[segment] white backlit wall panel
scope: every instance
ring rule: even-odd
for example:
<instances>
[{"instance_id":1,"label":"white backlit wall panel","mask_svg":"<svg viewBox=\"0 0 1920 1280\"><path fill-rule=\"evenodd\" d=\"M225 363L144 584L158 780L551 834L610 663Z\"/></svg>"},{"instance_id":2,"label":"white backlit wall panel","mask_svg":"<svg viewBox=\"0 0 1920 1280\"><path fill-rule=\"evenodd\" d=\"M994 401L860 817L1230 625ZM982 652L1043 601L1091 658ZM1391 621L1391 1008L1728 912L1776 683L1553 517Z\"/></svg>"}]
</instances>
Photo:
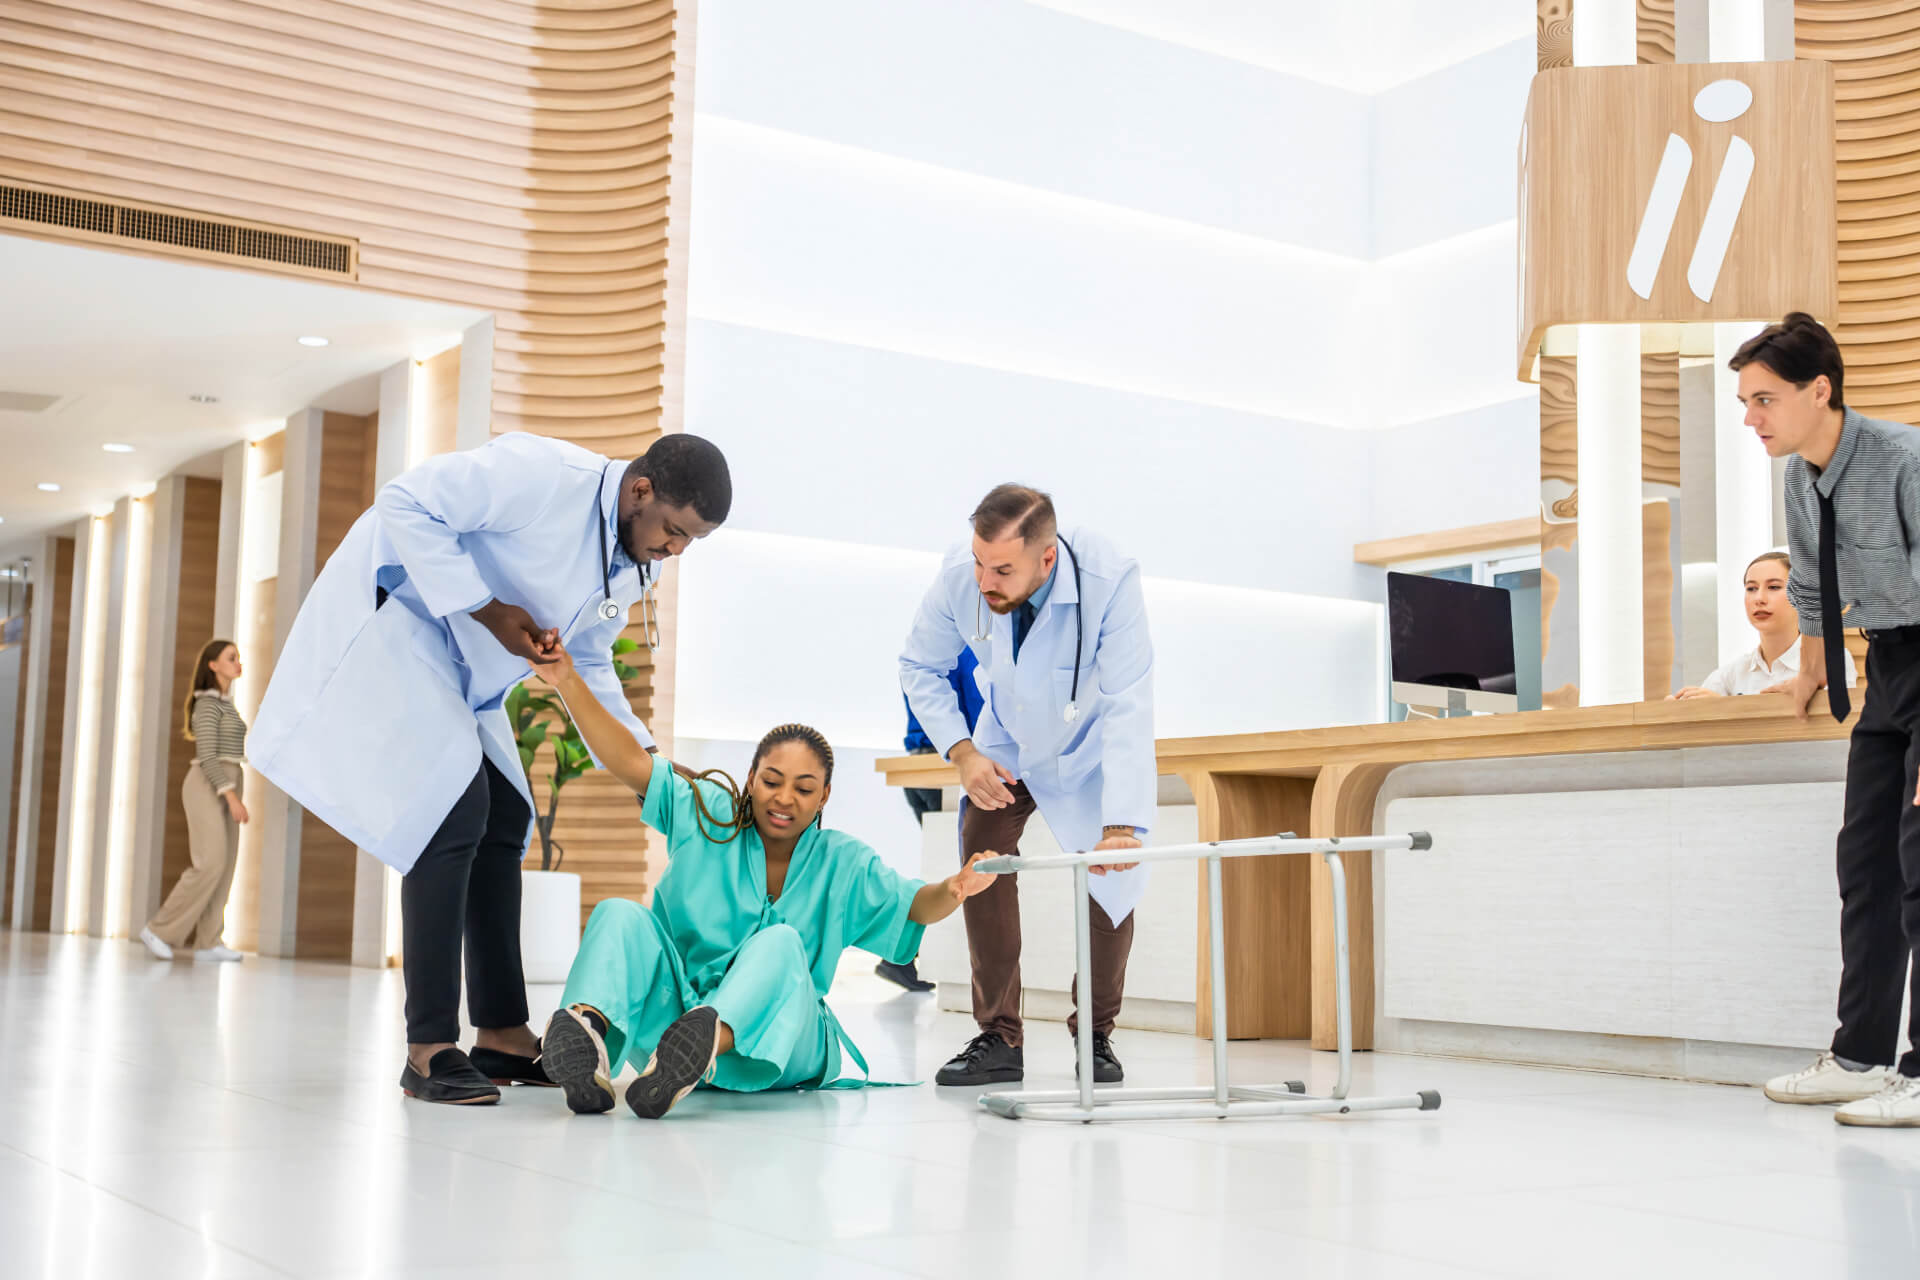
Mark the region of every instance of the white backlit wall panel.
<instances>
[{"instance_id":1,"label":"white backlit wall panel","mask_svg":"<svg viewBox=\"0 0 1920 1280\"><path fill-rule=\"evenodd\" d=\"M997 179L1355 257L1367 256L1368 227L1350 212L1365 208L1370 107L1367 96L1009 0L968 0L968 4L861 0L706 0L699 9L699 112Z\"/></svg>"}]
</instances>

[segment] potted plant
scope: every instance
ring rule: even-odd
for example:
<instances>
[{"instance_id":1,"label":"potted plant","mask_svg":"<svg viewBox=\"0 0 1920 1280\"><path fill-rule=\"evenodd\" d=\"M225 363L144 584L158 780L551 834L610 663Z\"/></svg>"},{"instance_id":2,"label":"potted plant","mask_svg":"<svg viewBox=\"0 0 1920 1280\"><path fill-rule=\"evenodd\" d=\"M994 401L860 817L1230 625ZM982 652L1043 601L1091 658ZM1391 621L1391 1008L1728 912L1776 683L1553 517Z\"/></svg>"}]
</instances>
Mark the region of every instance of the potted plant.
<instances>
[{"instance_id":1,"label":"potted plant","mask_svg":"<svg viewBox=\"0 0 1920 1280\"><path fill-rule=\"evenodd\" d=\"M534 828L539 840L540 858L538 869L522 866L521 948L526 981L531 984L563 984L578 947L582 893L579 875L561 870L566 850L552 835L561 791L567 784L594 767L587 748L556 694L536 691L523 683L509 692L504 704L515 734L521 763L536 802ZM639 648L635 641L621 636L611 647L612 666L623 687L638 677L639 671L620 659ZM534 771L535 757L544 746L551 749L554 767L547 781L544 812L537 805L541 792Z\"/></svg>"}]
</instances>

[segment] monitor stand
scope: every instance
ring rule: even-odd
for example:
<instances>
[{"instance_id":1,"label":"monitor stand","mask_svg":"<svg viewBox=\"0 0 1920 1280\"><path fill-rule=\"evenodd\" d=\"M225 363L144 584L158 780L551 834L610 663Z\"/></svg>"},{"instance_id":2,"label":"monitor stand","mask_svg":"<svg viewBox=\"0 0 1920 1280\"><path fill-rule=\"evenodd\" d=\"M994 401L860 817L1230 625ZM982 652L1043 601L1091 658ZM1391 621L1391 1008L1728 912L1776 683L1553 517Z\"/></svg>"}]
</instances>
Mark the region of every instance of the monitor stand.
<instances>
[{"instance_id":1,"label":"monitor stand","mask_svg":"<svg viewBox=\"0 0 1920 1280\"><path fill-rule=\"evenodd\" d=\"M1436 719L1477 714L1468 708L1466 690L1451 690L1448 694L1448 704L1443 706L1407 704L1407 719L1431 718Z\"/></svg>"}]
</instances>

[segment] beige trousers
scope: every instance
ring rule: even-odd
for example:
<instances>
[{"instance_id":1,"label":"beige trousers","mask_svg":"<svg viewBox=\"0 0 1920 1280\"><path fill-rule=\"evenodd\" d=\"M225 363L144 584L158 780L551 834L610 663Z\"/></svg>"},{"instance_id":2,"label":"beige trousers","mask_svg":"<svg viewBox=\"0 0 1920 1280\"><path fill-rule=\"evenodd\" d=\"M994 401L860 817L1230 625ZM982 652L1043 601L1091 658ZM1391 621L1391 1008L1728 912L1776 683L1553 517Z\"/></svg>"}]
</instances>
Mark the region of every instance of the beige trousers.
<instances>
[{"instance_id":1,"label":"beige trousers","mask_svg":"<svg viewBox=\"0 0 1920 1280\"><path fill-rule=\"evenodd\" d=\"M225 800L216 794L197 764L189 768L180 793L188 825L191 864L148 925L153 934L171 946L183 947L192 935L195 947L203 950L220 944L224 926L223 918L237 863L239 826L229 814Z\"/></svg>"}]
</instances>

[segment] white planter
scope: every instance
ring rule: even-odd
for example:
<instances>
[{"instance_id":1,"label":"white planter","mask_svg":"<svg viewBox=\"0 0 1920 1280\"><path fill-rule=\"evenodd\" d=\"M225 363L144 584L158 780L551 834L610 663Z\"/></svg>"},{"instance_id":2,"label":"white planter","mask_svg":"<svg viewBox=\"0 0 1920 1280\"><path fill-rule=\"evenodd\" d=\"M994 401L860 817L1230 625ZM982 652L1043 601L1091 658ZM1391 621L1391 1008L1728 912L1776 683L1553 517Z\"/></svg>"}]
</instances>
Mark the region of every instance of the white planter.
<instances>
[{"instance_id":1,"label":"white planter","mask_svg":"<svg viewBox=\"0 0 1920 1280\"><path fill-rule=\"evenodd\" d=\"M564 984L578 947L580 937L581 881L576 873L550 871L522 870L523 892L521 915L521 944L525 980L529 985Z\"/></svg>"}]
</instances>

